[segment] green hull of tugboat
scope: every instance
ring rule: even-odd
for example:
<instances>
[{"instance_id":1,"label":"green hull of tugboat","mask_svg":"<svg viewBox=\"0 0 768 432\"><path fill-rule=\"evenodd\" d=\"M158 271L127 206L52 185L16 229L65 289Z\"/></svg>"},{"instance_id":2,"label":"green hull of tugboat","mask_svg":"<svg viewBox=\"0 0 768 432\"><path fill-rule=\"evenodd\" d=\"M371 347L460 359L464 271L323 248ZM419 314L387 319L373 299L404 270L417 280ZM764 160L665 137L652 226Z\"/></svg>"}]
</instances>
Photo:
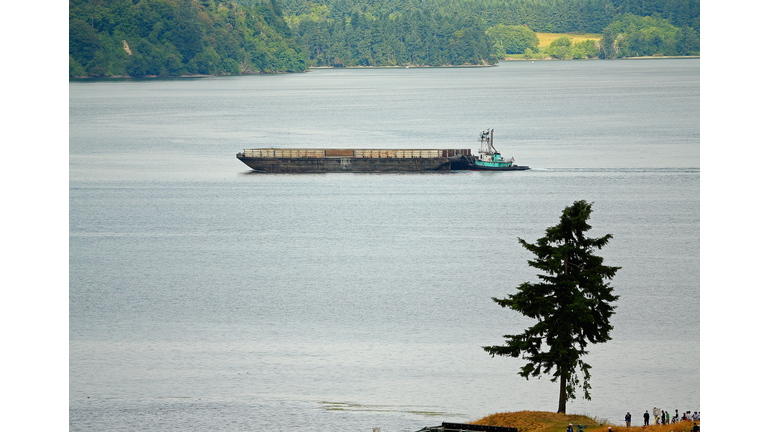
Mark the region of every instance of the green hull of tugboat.
<instances>
[{"instance_id":1,"label":"green hull of tugboat","mask_svg":"<svg viewBox=\"0 0 768 432\"><path fill-rule=\"evenodd\" d=\"M524 170L528 170L531 168L528 166L522 166L513 164L507 165L491 165L487 163L482 163L479 161L475 161L475 163L469 165L466 169L473 171L509 171Z\"/></svg>"}]
</instances>

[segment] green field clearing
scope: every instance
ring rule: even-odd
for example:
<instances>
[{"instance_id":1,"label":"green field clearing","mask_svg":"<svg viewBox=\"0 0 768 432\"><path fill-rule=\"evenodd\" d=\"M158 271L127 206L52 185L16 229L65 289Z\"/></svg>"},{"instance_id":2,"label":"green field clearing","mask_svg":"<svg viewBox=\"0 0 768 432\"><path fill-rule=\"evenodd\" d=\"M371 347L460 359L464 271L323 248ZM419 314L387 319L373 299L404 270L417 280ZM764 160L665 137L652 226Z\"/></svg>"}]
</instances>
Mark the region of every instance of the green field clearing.
<instances>
[{"instance_id":1,"label":"green field clearing","mask_svg":"<svg viewBox=\"0 0 768 432\"><path fill-rule=\"evenodd\" d=\"M569 37L572 41L572 43L577 43L586 40L598 40L603 36L600 34L585 34L563 33L536 33L536 35L539 40L539 47L547 47L551 42L564 35Z\"/></svg>"}]
</instances>

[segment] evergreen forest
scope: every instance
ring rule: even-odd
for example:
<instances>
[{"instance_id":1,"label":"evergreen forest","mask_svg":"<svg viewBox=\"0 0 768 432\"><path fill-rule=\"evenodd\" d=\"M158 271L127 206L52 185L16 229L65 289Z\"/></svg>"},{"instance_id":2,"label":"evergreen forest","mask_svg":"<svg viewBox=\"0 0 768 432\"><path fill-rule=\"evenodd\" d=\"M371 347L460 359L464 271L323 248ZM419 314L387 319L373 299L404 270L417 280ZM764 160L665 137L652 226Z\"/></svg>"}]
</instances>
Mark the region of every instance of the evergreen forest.
<instances>
[{"instance_id":1,"label":"evergreen forest","mask_svg":"<svg viewBox=\"0 0 768 432\"><path fill-rule=\"evenodd\" d=\"M700 48L699 0L245 0L229 1L207 0L69 0L70 77L139 76L164 76L303 72L309 67L490 65L506 57L579 59L666 55L698 55ZM563 35L545 47L540 47L537 33L600 34L599 39L575 42Z\"/></svg>"},{"instance_id":2,"label":"evergreen forest","mask_svg":"<svg viewBox=\"0 0 768 432\"><path fill-rule=\"evenodd\" d=\"M70 0L69 21L70 76L109 76L120 75L143 76L164 76L290 72L305 71L308 58L288 27L277 2L258 3L248 6L212 0Z\"/></svg>"}]
</instances>

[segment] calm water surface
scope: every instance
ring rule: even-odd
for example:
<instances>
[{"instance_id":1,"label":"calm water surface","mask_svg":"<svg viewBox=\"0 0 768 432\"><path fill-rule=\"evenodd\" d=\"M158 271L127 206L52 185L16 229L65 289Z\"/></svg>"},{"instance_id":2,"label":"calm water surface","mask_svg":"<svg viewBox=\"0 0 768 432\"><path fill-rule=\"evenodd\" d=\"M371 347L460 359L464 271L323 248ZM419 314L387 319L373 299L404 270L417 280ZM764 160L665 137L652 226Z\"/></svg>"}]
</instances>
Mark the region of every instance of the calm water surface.
<instances>
[{"instance_id":1,"label":"calm water surface","mask_svg":"<svg viewBox=\"0 0 768 432\"><path fill-rule=\"evenodd\" d=\"M444 421L470 421L499 411L556 410L558 386L545 379L527 381L516 375L522 360L490 357L479 347L503 342L502 335L520 331L531 322L492 302L535 276L516 238L534 241L556 222L563 208L579 198L593 202L593 235L614 234L614 240L601 252L609 265L623 266L612 284L620 296L611 342L593 347L586 360L593 366L592 401L577 399L567 409L620 422L627 410L638 420L647 408L699 410L699 60L504 63L495 68L318 70L303 74L198 79L71 82L70 92L70 431L202 430L211 431L297 430L412 431ZM473 148L479 131L494 126L497 149L534 169L524 172L490 173L255 175L233 155L247 147Z\"/></svg>"}]
</instances>

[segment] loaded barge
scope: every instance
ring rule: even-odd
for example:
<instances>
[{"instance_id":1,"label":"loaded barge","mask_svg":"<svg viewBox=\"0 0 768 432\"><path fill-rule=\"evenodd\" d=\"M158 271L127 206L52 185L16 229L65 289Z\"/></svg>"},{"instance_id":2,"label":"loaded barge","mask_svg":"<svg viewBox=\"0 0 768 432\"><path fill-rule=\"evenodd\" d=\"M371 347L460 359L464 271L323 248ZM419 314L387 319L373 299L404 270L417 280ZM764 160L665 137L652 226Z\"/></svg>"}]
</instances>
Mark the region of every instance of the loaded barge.
<instances>
[{"instance_id":1,"label":"loaded barge","mask_svg":"<svg viewBox=\"0 0 768 432\"><path fill-rule=\"evenodd\" d=\"M264 172L405 172L466 170L474 160L470 149L304 149L261 148L263 149L246 149L236 157L255 171Z\"/></svg>"},{"instance_id":2,"label":"loaded barge","mask_svg":"<svg viewBox=\"0 0 768 432\"><path fill-rule=\"evenodd\" d=\"M472 154L471 149L290 149L270 148L246 149L236 155L238 159L255 171L260 172L285 173L312 172L320 173L337 172L410 172L471 170L494 171L528 170L529 166L519 166L514 163L514 158L506 161L493 146L493 129L481 133L479 140L481 144L479 157Z\"/></svg>"}]
</instances>

